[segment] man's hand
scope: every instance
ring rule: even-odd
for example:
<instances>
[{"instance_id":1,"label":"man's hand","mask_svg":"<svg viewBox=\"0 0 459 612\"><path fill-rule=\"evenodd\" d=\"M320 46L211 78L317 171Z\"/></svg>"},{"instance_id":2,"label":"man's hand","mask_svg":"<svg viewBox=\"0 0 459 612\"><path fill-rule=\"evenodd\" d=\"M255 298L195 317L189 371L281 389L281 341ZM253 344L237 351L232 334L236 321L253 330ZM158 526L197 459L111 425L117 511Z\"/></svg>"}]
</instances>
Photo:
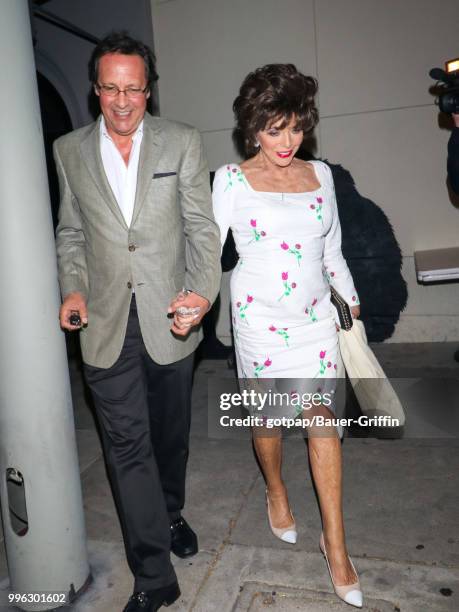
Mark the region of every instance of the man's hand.
<instances>
[{"instance_id":1,"label":"man's hand","mask_svg":"<svg viewBox=\"0 0 459 612\"><path fill-rule=\"evenodd\" d=\"M459 127L459 114L454 114L453 112L452 117L455 127Z\"/></svg>"},{"instance_id":2,"label":"man's hand","mask_svg":"<svg viewBox=\"0 0 459 612\"><path fill-rule=\"evenodd\" d=\"M189 332L191 327L199 325L203 317L209 309L210 305L209 301L201 296L193 292L180 292L172 301L168 309L168 313L174 313L173 324L170 330L175 334L181 336L186 336ZM200 312L196 315L181 315L175 311L180 307L191 308L200 307Z\"/></svg>"},{"instance_id":3,"label":"man's hand","mask_svg":"<svg viewBox=\"0 0 459 612\"><path fill-rule=\"evenodd\" d=\"M87 309L85 300L82 294L78 292L72 292L66 296L61 306L59 316L61 328L70 331L74 331L79 329L88 323ZM72 325L69 320L72 313L72 311L77 311L81 320L81 325Z\"/></svg>"}]
</instances>

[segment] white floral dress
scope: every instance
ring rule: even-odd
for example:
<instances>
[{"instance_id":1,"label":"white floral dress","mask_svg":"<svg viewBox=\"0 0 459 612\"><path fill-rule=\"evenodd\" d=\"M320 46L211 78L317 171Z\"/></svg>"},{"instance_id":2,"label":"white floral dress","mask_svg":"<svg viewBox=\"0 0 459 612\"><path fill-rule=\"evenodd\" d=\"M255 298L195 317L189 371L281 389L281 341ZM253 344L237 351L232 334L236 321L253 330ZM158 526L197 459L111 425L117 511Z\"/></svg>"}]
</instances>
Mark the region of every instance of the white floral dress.
<instances>
[{"instance_id":1,"label":"white floral dress","mask_svg":"<svg viewBox=\"0 0 459 612\"><path fill-rule=\"evenodd\" d=\"M320 185L317 190L299 193L282 193L257 191L253 189L237 164L226 164L216 172L213 190L214 215L220 228L222 245L231 227L240 259L231 276L231 301L233 329L239 378L289 378L313 381L319 391L323 380L336 378L339 353L334 310L330 302L330 283L350 305L358 305L359 301L350 272L341 252L341 231L332 176L329 167L321 161L311 161Z\"/></svg>"}]
</instances>

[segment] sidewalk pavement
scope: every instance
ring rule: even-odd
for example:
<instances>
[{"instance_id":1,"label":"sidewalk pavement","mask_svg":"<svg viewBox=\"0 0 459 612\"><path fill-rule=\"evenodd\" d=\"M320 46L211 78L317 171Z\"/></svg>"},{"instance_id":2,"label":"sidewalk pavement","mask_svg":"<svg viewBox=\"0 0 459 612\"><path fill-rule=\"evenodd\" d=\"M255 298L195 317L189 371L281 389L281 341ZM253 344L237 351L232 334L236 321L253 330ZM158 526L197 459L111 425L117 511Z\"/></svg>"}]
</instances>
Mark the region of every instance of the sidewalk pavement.
<instances>
[{"instance_id":1,"label":"sidewalk pavement","mask_svg":"<svg viewBox=\"0 0 459 612\"><path fill-rule=\"evenodd\" d=\"M283 472L298 530L298 542L294 546L281 542L270 533L266 515L263 482L248 440L218 440L209 438L207 423L207 379L234 376L224 361L202 361L196 369L193 393L193 416L185 517L199 535L200 552L189 560L173 559L183 595L169 610L173 612L294 612L326 612L352 609L335 597L324 560L318 547L321 525L317 502L312 485L304 439L290 436L284 442ZM434 428L429 430L430 437L414 437L397 440L345 437L343 444L344 474L344 511L348 548L359 573L364 594L364 609L374 612L442 612L459 610L459 533L458 522L459 494L459 437L451 430L445 433ZM132 577L126 564L120 529L104 467L99 440L78 364L74 359L70 365L90 560L93 578L90 588L69 608L74 612L120 612L132 591ZM440 412L457 425L459 405L451 405L451 387L459 382L459 365L453 361L454 343L430 344L384 344L373 347L388 375L410 377L414 383L406 387L407 425L423 401L425 410ZM2 542L0 548L0 591L8 586L5 556ZM427 389L436 390L431 398Z\"/></svg>"}]
</instances>

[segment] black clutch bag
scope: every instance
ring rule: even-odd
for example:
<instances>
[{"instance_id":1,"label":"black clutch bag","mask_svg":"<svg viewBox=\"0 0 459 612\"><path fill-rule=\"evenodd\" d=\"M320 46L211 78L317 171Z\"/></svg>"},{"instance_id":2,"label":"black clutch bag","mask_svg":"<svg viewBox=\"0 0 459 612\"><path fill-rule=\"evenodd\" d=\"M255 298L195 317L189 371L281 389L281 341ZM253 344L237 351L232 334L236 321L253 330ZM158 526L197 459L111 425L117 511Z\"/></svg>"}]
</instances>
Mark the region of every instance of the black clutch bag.
<instances>
[{"instance_id":1,"label":"black clutch bag","mask_svg":"<svg viewBox=\"0 0 459 612\"><path fill-rule=\"evenodd\" d=\"M330 300L337 310L340 326L344 330L348 331L352 328L353 324L353 320L350 308L348 304L336 290L330 285L330 289L331 295Z\"/></svg>"}]
</instances>

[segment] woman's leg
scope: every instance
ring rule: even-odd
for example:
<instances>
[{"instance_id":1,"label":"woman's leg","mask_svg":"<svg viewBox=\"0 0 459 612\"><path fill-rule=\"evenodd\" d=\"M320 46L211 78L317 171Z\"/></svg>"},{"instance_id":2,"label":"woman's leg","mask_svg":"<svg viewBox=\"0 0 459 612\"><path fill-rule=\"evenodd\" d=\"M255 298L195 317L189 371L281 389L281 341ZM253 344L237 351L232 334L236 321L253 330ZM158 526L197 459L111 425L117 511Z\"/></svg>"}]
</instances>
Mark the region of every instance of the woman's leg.
<instances>
[{"instance_id":1,"label":"woman's leg","mask_svg":"<svg viewBox=\"0 0 459 612\"><path fill-rule=\"evenodd\" d=\"M345 540L342 504L342 461L341 442L334 428L330 428L325 431L323 427L318 431L309 431L308 444L310 462L315 485L318 494L323 526L325 545L335 584L341 585L356 583L357 578L349 561Z\"/></svg>"},{"instance_id":2,"label":"woman's leg","mask_svg":"<svg viewBox=\"0 0 459 612\"><path fill-rule=\"evenodd\" d=\"M253 435L253 443L259 463L265 479L269 500L271 517L273 526L277 528L286 528L292 525L292 517L288 501L287 491L284 483L282 479L281 469L282 463L282 438L280 430L268 430L262 427L254 427L252 431Z\"/></svg>"}]
</instances>

